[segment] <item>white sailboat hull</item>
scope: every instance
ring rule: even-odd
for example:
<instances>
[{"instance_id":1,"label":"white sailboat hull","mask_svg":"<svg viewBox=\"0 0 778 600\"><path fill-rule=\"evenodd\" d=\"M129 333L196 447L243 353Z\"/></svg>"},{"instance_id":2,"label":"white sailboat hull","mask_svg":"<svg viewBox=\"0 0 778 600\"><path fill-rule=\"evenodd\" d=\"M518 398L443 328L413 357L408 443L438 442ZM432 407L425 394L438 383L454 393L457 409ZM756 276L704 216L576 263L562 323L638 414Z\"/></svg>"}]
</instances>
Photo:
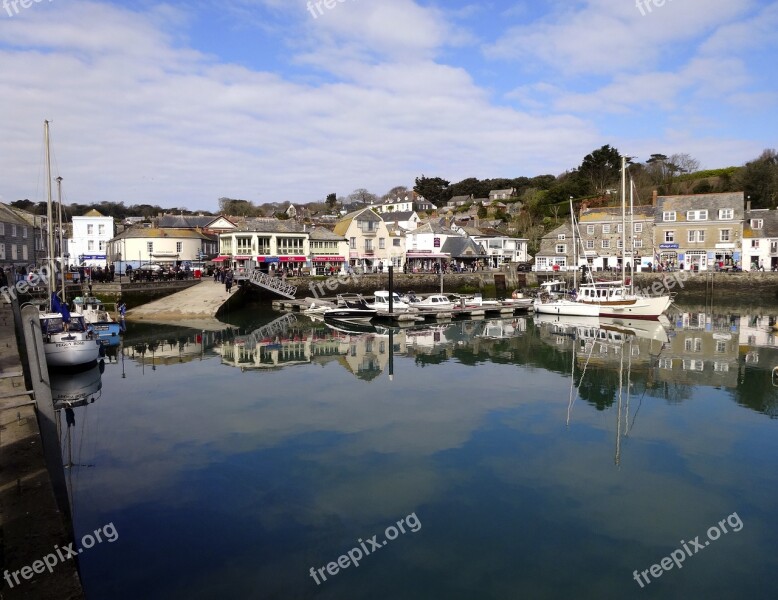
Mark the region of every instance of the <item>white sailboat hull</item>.
<instances>
[{"instance_id":1,"label":"white sailboat hull","mask_svg":"<svg viewBox=\"0 0 778 600\"><path fill-rule=\"evenodd\" d=\"M71 367L89 364L97 361L99 357L100 347L99 342L93 338L81 339L74 336L73 340L63 339L56 339L52 336L52 340L44 343L44 349L48 366L53 367Z\"/></svg>"},{"instance_id":2,"label":"white sailboat hull","mask_svg":"<svg viewBox=\"0 0 778 600\"><path fill-rule=\"evenodd\" d=\"M544 302L536 300L534 304L535 312L542 314L560 315L569 316L577 316L596 317L600 316L600 305L561 299Z\"/></svg>"},{"instance_id":3,"label":"white sailboat hull","mask_svg":"<svg viewBox=\"0 0 778 600\"><path fill-rule=\"evenodd\" d=\"M659 296L655 297L643 296L638 296L633 304L611 305L604 304L600 306L600 311L599 316L606 317L638 318L649 319L655 319L662 315L669 307L672 301L671 296Z\"/></svg>"}]
</instances>

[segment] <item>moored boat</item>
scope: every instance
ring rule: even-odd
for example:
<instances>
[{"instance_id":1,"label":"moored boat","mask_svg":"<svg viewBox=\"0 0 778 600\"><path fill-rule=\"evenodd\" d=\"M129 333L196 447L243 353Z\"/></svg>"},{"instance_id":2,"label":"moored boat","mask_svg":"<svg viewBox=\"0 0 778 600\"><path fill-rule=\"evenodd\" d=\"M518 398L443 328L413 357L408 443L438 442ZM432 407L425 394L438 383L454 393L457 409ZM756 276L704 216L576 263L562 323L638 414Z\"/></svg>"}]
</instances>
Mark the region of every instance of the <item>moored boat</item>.
<instances>
[{"instance_id":1,"label":"moored boat","mask_svg":"<svg viewBox=\"0 0 778 600\"><path fill-rule=\"evenodd\" d=\"M96 335L100 338L109 338L117 336L123 331L122 324L114 320L105 308L104 304L97 298L92 296L82 297L80 296L73 299L74 309L82 314L86 320L91 326Z\"/></svg>"}]
</instances>

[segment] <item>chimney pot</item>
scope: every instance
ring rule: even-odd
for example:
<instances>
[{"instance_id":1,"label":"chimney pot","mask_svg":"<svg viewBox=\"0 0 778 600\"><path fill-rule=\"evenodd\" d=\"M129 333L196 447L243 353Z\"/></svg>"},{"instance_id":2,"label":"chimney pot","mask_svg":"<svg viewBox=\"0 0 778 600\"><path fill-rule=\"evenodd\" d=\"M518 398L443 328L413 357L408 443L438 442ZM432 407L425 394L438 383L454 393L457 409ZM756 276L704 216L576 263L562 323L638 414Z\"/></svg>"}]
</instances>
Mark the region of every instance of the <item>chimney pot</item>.
<instances>
[{"instance_id":1,"label":"chimney pot","mask_svg":"<svg viewBox=\"0 0 778 600\"><path fill-rule=\"evenodd\" d=\"M653 190L652 197L652 206L656 207L658 194L657 190Z\"/></svg>"}]
</instances>

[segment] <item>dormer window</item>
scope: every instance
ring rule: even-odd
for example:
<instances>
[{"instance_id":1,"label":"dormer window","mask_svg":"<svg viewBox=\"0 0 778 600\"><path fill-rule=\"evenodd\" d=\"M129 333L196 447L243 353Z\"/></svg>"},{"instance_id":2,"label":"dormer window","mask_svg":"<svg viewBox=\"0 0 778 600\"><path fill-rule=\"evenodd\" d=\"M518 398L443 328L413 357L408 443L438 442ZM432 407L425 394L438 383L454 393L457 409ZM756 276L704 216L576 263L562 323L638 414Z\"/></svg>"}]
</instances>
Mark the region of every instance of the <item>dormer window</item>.
<instances>
[{"instance_id":1,"label":"dormer window","mask_svg":"<svg viewBox=\"0 0 778 600\"><path fill-rule=\"evenodd\" d=\"M763 219L751 219L750 221L750 225L752 229L762 229L763 227Z\"/></svg>"}]
</instances>

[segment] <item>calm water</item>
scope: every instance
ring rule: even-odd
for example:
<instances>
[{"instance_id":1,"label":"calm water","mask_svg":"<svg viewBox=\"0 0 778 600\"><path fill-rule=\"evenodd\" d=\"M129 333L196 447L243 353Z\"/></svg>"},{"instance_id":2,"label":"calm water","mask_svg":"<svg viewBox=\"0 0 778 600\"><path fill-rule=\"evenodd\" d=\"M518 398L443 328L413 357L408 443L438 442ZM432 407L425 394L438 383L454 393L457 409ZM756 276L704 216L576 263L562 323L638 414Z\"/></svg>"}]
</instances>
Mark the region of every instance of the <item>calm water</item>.
<instances>
[{"instance_id":1,"label":"calm water","mask_svg":"<svg viewBox=\"0 0 778 600\"><path fill-rule=\"evenodd\" d=\"M735 315L691 306L662 325L559 322L529 318L462 322L394 332L348 333L313 324L303 317L258 329L280 315L254 310L232 316L237 331L206 333L170 328L134 328L102 374L102 389L92 404L74 409L69 441L63 438L78 538L112 522L119 539L98 544L79 557L88 599L367 598L405 599L622 598L772 598L775 590L778 480L778 395L771 379L778 354L768 315ZM632 578L677 550L683 562L642 584ZM332 564L350 551L360 564L342 567ZM711 542L707 532L722 520L727 531ZM78 385L97 387L97 371ZM702 551L688 545L698 535Z\"/></svg>"}]
</instances>

